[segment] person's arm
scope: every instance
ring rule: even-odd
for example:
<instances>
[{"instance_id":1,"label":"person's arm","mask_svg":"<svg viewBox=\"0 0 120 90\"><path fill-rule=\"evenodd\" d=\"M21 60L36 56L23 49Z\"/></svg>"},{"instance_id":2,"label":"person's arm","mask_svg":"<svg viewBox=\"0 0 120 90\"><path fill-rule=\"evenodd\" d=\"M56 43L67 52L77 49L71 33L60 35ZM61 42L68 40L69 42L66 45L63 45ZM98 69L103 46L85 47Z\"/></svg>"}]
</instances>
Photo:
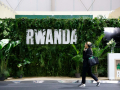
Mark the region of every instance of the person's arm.
<instances>
[{"instance_id":1,"label":"person's arm","mask_svg":"<svg viewBox=\"0 0 120 90\"><path fill-rule=\"evenodd\" d=\"M85 47L84 49L83 54L83 59L84 59L86 51Z\"/></svg>"},{"instance_id":2,"label":"person's arm","mask_svg":"<svg viewBox=\"0 0 120 90\"><path fill-rule=\"evenodd\" d=\"M89 59L87 58L91 57L92 53L91 49L87 49L86 53L84 50L83 53L83 58L85 59Z\"/></svg>"},{"instance_id":3,"label":"person's arm","mask_svg":"<svg viewBox=\"0 0 120 90\"><path fill-rule=\"evenodd\" d=\"M86 59L84 58L85 56L85 51L83 51L83 59Z\"/></svg>"}]
</instances>

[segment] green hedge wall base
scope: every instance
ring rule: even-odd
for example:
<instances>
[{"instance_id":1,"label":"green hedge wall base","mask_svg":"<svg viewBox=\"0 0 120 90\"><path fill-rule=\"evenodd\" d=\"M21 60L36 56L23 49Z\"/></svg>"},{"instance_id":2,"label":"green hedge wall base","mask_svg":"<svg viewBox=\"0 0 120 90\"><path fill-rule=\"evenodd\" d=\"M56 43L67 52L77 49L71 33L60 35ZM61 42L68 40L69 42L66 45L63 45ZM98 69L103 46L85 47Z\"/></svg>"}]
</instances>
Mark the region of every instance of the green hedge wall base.
<instances>
[{"instance_id":1,"label":"green hedge wall base","mask_svg":"<svg viewBox=\"0 0 120 90\"><path fill-rule=\"evenodd\" d=\"M80 53L81 54L84 47L84 43L87 41L91 41L93 44L96 39L99 36L103 33L104 29L104 27L120 27L120 20L114 19L104 19L100 17L98 18L93 18L95 19L89 18L85 19L81 18L77 19L57 19L53 18L37 19L20 18L18 19L0 19L0 40L4 38L6 38L10 39L14 41L17 40L21 40L21 44L12 49L10 55L8 64L8 68L10 68L12 69L11 74L11 76L16 76L16 72L20 69L17 68L17 64L23 62L23 61L26 57L31 63L30 65L26 65L24 68L24 76L74 76L76 67L75 66L75 62L73 62L72 57L76 55L76 52L72 46L73 45L67 44L69 45L49 45L51 44L45 45L26 45L26 29L35 29L39 30L46 29L52 29L54 32L54 29L61 29L65 30L68 29L70 30L77 29L77 33L76 31L77 37L77 42L76 46ZM105 59L101 61L98 67L98 69L100 68L104 68L104 71L98 76L107 76L107 54L102 58L106 58ZM80 63L80 73L82 73L82 63ZM120 53L120 50L116 49L114 51ZM108 49L104 52L106 53L111 50L109 49ZM103 47L103 44L100 46ZM2 20L2 24L1 22Z\"/></svg>"}]
</instances>

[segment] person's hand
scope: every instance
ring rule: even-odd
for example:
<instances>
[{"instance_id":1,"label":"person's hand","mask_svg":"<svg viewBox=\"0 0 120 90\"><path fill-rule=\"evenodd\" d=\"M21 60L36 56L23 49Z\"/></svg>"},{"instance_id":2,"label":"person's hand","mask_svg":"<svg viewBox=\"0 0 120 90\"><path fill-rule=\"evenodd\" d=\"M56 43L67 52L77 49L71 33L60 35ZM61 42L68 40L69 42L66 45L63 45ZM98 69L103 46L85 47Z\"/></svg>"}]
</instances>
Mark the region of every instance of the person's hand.
<instances>
[{"instance_id":1,"label":"person's hand","mask_svg":"<svg viewBox=\"0 0 120 90\"><path fill-rule=\"evenodd\" d=\"M86 51L86 48L84 48L84 51Z\"/></svg>"}]
</instances>

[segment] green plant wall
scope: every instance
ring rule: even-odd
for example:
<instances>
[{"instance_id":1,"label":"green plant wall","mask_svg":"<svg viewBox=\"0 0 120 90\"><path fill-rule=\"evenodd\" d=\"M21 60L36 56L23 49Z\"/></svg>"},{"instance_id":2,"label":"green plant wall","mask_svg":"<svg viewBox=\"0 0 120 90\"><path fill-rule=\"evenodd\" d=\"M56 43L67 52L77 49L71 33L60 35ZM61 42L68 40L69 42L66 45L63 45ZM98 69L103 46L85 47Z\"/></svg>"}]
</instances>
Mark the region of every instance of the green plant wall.
<instances>
[{"instance_id":1,"label":"green plant wall","mask_svg":"<svg viewBox=\"0 0 120 90\"><path fill-rule=\"evenodd\" d=\"M81 18L77 19L57 19L53 18L37 19L20 18L18 19L0 19L0 21L3 21L0 24L0 40L4 38L6 38L10 39L14 41L16 40L20 40L21 42L21 44L20 44L14 48L13 49L9 58L9 62L8 67L12 69L11 76L16 76L16 72L18 71L17 64L23 62L23 61L26 57L31 63L30 65L26 65L24 69L24 76L74 76L75 67L75 63L72 61L72 57L77 54L76 53L74 49L71 44L65 45L57 45L59 44L53 45L49 45L51 44L45 45L26 45L26 30L29 29L35 29L39 30L46 29L52 29L54 32L54 29L64 29L62 30L68 29L70 30L77 29L76 33L77 35L77 41L76 48L78 48L78 50L83 50L84 47L82 47L83 45L86 41L91 41L93 44L96 39L99 36L103 33L104 29L104 27L120 27L120 20L116 19L105 19L102 17L92 19L90 18L85 19ZM98 68L107 68L107 57L106 55L104 61L101 62ZM100 75L103 76L107 76L107 71L105 71ZM80 72L81 74L82 67L82 63L80 63ZM107 53L109 50L106 51L106 52Z\"/></svg>"}]
</instances>

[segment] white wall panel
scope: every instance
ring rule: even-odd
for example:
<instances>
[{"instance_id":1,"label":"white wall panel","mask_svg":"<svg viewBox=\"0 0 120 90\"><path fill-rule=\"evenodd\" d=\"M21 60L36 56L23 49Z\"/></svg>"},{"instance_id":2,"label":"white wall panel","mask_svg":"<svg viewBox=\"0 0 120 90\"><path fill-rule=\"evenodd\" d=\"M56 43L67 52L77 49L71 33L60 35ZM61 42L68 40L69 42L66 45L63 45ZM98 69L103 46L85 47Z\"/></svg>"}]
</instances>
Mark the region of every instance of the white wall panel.
<instances>
[{"instance_id":1,"label":"white wall panel","mask_svg":"<svg viewBox=\"0 0 120 90\"><path fill-rule=\"evenodd\" d=\"M112 10L114 10L120 7L120 0L112 0Z\"/></svg>"},{"instance_id":2,"label":"white wall panel","mask_svg":"<svg viewBox=\"0 0 120 90\"><path fill-rule=\"evenodd\" d=\"M90 9L89 8L91 5L94 0L82 0L83 4L84 2L85 8L83 5L80 0L22 0L22 1L16 10L17 11L51 11L51 1L55 1L54 2L53 4L54 8L52 6L52 10L55 11L74 11L72 10L77 11L86 11L85 6L88 10L89 9L89 11L108 11L118 9L116 8L120 7L120 0L95 0L94 4L93 5ZM13 9L15 9L21 0L8 0L9 3L9 4L6 2L6 0L0 0L1 1L8 6L10 6L8 5L10 4Z\"/></svg>"},{"instance_id":3,"label":"white wall panel","mask_svg":"<svg viewBox=\"0 0 120 90\"><path fill-rule=\"evenodd\" d=\"M17 6L18 5L18 0L7 0L7 1L6 0L0 0L0 1L2 1L3 3L11 8L12 7L12 9L15 9ZM7 2L8 1L8 2Z\"/></svg>"},{"instance_id":4,"label":"white wall panel","mask_svg":"<svg viewBox=\"0 0 120 90\"><path fill-rule=\"evenodd\" d=\"M10 8L6 6L8 5L4 5L1 1L0 3L0 18L15 18L15 14L17 14Z\"/></svg>"},{"instance_id":5,"label":"white wall panel","mask_svg":"<svg viewBox=\"0 0 120 90\"><path fill-rule=\"evenodd\" d=\"M89 9L89 10L92 10L92 7L90 8L91 4L92 4L92 0L82 0L80 1L80 0L75 0L75 5L74 6L75 6L75 11L87 11ZM83 5L83 4L85 4ZM86 10L86 9L88 9ZM85 5L85 6L84 5ZM89 8L90 8L90 9Z\"/></svg>"},{"instance_id":6,"label":"white wall panel","mask_svg":"<svg viewBox=\"0 0 120 90\"><path fill-rule=\"evenodd\" d=\"M20 10L25 11L35 11L36 9L36 0L23 0L19 6L19 10L22 11Z\"/></svg>"},{"instance_id":7,"label":"white wall panel","mask_svg":"<svg viewBox=\"0 0 120 90\"><path fill-rule=\"evenodd\" d=\"M56 0L55 3L56 1L55 10L56 11L73 11L73 0Z\"/></svg>"},{"instance_id":8,"label":"white wall panel","mask_svg":"<svg viewBox=\"0 0 120 90\"><path fill-rule=\"evenodd\" d=\"M37 0L38 10L36 11L51 11L51 0ZM36 0L34 0L34 1L35 1Z\"/></svg>"},{"instance_id":9,"label":"white wall panel","mask_svg":"<svg viewBox=\"0 0 120 90\"><path fill-rule=\"evenodd\" d=\"M93 10L96 11L110 11L110 0L96 0L93 6Z\"/></svg>"}]
</instances>

